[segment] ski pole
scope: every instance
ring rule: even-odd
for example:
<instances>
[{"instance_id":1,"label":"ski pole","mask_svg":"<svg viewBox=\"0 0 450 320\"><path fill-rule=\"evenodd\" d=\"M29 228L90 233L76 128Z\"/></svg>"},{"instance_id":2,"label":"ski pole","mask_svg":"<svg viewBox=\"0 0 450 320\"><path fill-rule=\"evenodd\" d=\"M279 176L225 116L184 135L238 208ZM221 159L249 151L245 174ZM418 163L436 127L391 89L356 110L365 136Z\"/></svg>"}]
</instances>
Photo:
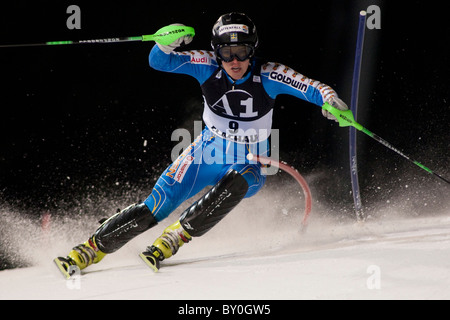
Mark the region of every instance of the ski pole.
<instances>
[{"instance_id":1,"label":"ski pole","mask_svg":"<svg viewBox=\"0 0 450 320\"><path fill-rule=\"evenodd\" d=\"M343 111L335 108L326 102L322 107L324 109L334 115L338 121L340 127L353 126L358 130L364 133L378 142L390 149L416 165L427 172L434 175L449 184L450 184L450 181L446 179L437 173L433 171L424 165L417 161L412 159L408 156L396 148L388 142L377 135L373 133L354 120L353 114L351 110L347 110Z\"/></svg>"},{"instance_id":2,"label":"ski pole","mask_svg":"<svg viewBox=\"0 0 450 320\"><path fill-rule=\"evenodd\" d=\"M138 36L126 37L103 38L101 39L77 40L55 41L51 41L39 43L25 44L14 44L0 45L0 48L13 47L45 46L60 45L82 44L105 43L132 42L130 41L155 41L163 45L168 45L183 36L189 35L193 37L195 35L195 31L192 27L175 25L169 25L158 30L155 34Z\"/></svg>"}]
</instances>

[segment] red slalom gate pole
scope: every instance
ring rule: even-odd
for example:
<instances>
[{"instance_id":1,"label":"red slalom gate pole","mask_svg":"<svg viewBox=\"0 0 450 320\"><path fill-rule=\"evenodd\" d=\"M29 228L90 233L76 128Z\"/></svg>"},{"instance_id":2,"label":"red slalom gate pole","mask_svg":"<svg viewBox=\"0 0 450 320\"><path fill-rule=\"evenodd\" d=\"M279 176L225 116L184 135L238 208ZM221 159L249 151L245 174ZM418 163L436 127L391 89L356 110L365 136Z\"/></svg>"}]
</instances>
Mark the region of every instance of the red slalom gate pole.
<instances>
[{"instance_id":1,"label":"red slalom gate pole","mask_svg":"<svg viewBox=\"0 0 450 320\"><path fill-rule=\"evenodd\" d=\"M41 227L43 238L43 245L47 246L50 245L50 239L51 219L51 215L48 211L44 213L43 214L41 218Z\"/></svg>"},{"instance_id":2,"label":"red slalom gate pole","mask_svg":"<svg viewBox=\"0 0 450 320\"><path fill-rule=\"evenodd\" d=\"M303 232L306 230L308 217L309 217L312 207L312 201L311 192L307 182L299 172L294 168L289 165L283 161L278 161L274 159L267 157L258 155L248 154L247 156L248 160L255 160L265 165L272 165L284 171L293 177L300 185L303 191L305 198L305 206L304 215L301 224L301 231Z\"/></svg>"}]
</instances>

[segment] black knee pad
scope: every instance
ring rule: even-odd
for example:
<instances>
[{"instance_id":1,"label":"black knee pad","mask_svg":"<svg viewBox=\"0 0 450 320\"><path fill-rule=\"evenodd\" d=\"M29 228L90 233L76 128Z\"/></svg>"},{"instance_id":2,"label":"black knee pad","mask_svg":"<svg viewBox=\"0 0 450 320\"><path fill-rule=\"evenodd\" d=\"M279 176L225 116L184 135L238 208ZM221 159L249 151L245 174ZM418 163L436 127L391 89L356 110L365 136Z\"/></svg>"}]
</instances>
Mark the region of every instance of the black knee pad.
<instances>
[{"instance_id":1,"label":"black knee pad","mask_svg":"<svg viewBox=\"0 0 450 320\"><path fill-rule=\"evenodd\" d=\"M157 223L151 211L143 202L139 204L135 204L128 207L106 220L96 231L94 235L95 242L101 251L105 253L113 253L135 237L145 231L156 225Z\"/></svg>"},{"instance_id":2,"label":"black knee pad","mask_svg":"<svg viewBox=\"0 0 450 320\"><path fill-rule=\"evenodd\" d=\"M196 237L203 235L213 227L227 215L244 197L248 189L248 184L243 176L236 171L231 169L227 173L217 184L200 199L183 212L180 218L180 222L183 227L191 236Z\"/></svg>"}]
</instances>

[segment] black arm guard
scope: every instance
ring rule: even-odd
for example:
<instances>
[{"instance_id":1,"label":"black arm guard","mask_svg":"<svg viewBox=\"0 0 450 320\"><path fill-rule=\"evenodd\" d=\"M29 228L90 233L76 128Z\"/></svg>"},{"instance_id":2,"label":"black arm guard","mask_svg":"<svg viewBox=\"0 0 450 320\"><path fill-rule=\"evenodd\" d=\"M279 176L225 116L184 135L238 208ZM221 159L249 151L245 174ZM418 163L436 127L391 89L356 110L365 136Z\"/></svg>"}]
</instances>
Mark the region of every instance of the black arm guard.
<instances>
[{"instance_id":1,"label":"black arm guard","mask_svg":"<svg viewBox=\"0 0 450 320\"><path fill-rule=\"evenodd\" d=\"M203 235L213 227L227 215L244 197L248 189L248 184L241 174L234 170L229 170L225 176L209 191L200 199L183 212L179 221L183 227L191 236L196 237Z\"/></svg>"},{"instance_id":2,"label":"black arm guard","mask_svg":"<svg viewBox=\"0 0 450 320\"><path fill-rule=\"evenodd\" d=\"M95 242L100 250L105 253L113 253L135 237L140 234L158 224L149 208L143 203L139 204L131 205L108 219L97 229L94 235Z\"/></svg>"}]
</instances>

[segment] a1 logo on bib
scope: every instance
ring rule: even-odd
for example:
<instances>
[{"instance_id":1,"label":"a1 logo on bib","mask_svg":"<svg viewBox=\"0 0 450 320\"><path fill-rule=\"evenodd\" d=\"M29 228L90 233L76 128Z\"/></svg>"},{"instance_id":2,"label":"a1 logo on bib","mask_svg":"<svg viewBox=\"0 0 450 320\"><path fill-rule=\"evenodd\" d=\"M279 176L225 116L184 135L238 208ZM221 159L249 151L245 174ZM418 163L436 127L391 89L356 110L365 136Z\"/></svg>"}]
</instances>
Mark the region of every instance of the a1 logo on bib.
<instances>
[{"instance_id":1,"label":"a1 logo on bib","mask_svg":"<svg viewBox=\"0 0 450 320\"><path fill-rule=\"evenodd\" d=\"M238 119L242 121L250 121L254 120L258 118L258 112L254 110L253 103L253 97L246 91L237 89L239 90L232 90L225 93L217 102L213 104L210 108L213 112L223 117L231 119Z\"/></svg>"}]
</instances>

